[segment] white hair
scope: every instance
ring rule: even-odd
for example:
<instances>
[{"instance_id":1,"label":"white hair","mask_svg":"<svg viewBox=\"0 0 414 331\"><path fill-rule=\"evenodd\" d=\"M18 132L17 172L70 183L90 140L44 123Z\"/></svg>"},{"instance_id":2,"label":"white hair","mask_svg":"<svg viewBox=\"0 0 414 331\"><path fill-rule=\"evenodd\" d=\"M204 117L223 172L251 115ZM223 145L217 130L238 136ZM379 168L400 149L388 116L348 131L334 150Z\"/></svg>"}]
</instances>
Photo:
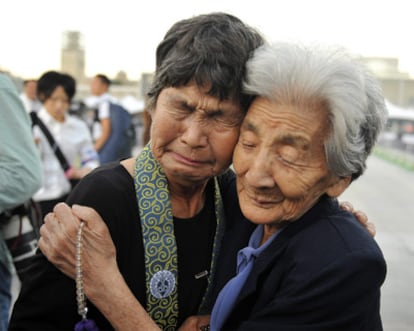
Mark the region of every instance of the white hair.
<instances>
[{"instance_id":1,"label":"white hair","mask_svg":"<svg viewBox=\"0 0 414 331\"><path fill-rule=\"evenodd\" d=\"M325 150L328 167L335 174L339 176L350 176L354 179L360 176L366 168L366 160L376 141L380 130L384 127L387 116L387 112L382 91L379 84L373 76L357 59L353 58L342 48L317 45L305 45L297 43L276 42L259 47L247 64L247 77L244 86L247 93L263 96L278 103L308 106L318 103L323 105L328 112L329 134L325 140Z\"/></svg>"}]
</instances>

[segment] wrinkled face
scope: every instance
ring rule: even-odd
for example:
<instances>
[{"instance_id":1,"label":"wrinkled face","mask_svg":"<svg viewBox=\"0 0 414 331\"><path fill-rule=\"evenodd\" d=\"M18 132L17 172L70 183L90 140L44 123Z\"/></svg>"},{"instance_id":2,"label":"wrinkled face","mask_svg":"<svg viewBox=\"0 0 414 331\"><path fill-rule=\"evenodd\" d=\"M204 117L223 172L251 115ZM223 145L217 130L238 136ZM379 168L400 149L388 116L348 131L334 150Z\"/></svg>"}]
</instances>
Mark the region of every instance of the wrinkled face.
<instances>
[{"instance_id":1,"label":"wrinkled face","mask_svg":"<svg viewBox=\"0 0 414 331\"><path fill-rule=\"evenodd\" d=\"M58 121L63 121L65 113L68 111L70 102L68 97L65 91L62 86L57 86L49 98L44 101L43 106L52 117Z\"/></svg>"},{"instance_id":2,"label":"wrinkled face","mask_svg":"<svg viewBox=\"0 0 414 331\"><path fill-rule=\"evenodd\" d=\"M238 177L237 186L240 205L244 215L253 222L259 224L276 224L281 221L291 221L296 220L315 204L319 197L325 193L332 195L337 195L341 186L342 181L329 173L326 163L324 148L324 140L328 133L327 115L323 107L316 105L308 109L301 109L296 106L278 104L263 98L256 98L249 110L242 125L239 140L234 153L233 164Z\"/></svg>"},{"instance_id":3,"label":"wrinkled face","mask_svg":"<svg viewBox=\"0 0 414 331\"><path fill-rule=\"evenodd\" d=\"M151 141L152 150L156 158L162 166L169 180L182 185L191 185L205 181L227 169L231 162L233 150L238 138L240 124L244 115L237 100L229 100L221 101L217 98L210 96L205 92L209 89L198 87L194 83L186 86L176 88L172 87L162 90L157 100L155 108L152 112Z\"/></svg>"}]
</instances>

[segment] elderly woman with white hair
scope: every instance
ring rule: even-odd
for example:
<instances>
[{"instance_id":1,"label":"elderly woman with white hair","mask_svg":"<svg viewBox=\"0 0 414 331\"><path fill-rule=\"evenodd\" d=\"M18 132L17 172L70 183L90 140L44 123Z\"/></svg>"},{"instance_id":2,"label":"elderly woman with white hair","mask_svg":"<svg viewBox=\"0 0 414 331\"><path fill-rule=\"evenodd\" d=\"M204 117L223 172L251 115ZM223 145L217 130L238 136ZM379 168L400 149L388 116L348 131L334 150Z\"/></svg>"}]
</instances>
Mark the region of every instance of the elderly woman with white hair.
<instances>
[{"instance_id":1,"label":"elderly woman with white hair","mask_svg":"<svg viewBox=\"0 0 414 331\"><path fill-rule=\"evenodd\" d=\"M380 314L380 288L386 276L386 265L380 249L372 237L367 234L352 215L340 209L335 199L366 169L366 161L386 120L386 110L382 93L378 84L366 69L340 49L285 43L276 43L259 48L247 65L248 70L246 91L258 96L250 107L241 128L241 134L234 153L233 163L237 178L237 188L240 206L244 216L258 226L251 236L248 246L238 253L238 272L220 292L212 313L211 330L371 330L382 330ZM228 259L222 255L222 261L228 266Z\"/></svg>"}]
</instances>

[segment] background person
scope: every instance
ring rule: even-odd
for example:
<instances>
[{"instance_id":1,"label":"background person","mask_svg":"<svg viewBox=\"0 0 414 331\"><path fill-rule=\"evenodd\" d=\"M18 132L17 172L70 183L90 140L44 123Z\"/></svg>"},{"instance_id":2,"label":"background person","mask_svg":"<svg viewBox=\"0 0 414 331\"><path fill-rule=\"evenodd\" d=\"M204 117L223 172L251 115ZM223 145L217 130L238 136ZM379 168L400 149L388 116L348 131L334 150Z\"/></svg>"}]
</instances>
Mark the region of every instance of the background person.
<instances>
[{"instance_id":1,"label":"background person","mask_svg":"<svg viewBox=\"0 0 414 331\"><path fill-rule=\"evenodd\" d=\"M72 76L54 71L48 71L39 78L37 91L39 99L43 105L37 116L44 125L54 139L54 143L52 147L45 133L37 123L33 128L33 133L41 154L43 169L43 181L42 186L32 198L40 204L43 216L52 211L55 204L65 200L72 188L71 180L79 180L99 165L98 155L94 149L90 132L86 124L81 120L68 114L69 107L76 90L76 83ZM57 156L55 144L58 146L70 168L66 170L62 167L62 163Z\"/></svg>"},{"instance_id":2,"label":"background person","mask_svg":"<svg viewBox=\"0 0 414 331\"><path fill-rule=\"evenodd\" d=\"M41 102L38 100L37 95L37 80L33 79L28 79L23 81L23 90L21 94L20 93L20 97L23 103L24 107L29 114L32 111L38 112L42 106Z\"/></svg>"},{"instance_id":3,"label":"background person","mask_svg":"<svg viewBox=\"0 0 414 331\"><path fill-rule=\"evenodd\" d=\"M89 106L93 108L94 114L94 119L92 124L92 128L95 140L95 147L98 152L100 163L105 164L126 159L132 157L132 150L136 143L136 134L135 129L130 112L108 94L108 90L110 85L110 81L105 75L99 74L94 77L91 82L91 90L94 96L87 99Z\"/></svg>"},{"instance_id":4,"label":"background person","mask_svg":"<svg viewBox=\"0 0 414 331\"><path fill-rule=\"evenodd\" d=\"M90 83L90 91L92 96L85 101L88 107L97 110L96 118L92 127L92 132L94 143L94 147L97 152L99 152L109 138L111 134L110 104L110 102L115 102L115 100L109 93L111 82L107 76L103 74L97 74L92 79Z\"/></svg>"},{"instance_id":5,"label":"background person","mask_svg":"<svg viewBox=\"0 0 414 331\"><path fill-rule=\"evenodd\" d=\"M19 97L16 88L6 74L0 72L0 181L0 290L0 331L6 331L8 322L11 299L11 274L12 266L9 252L3 238L3 228L9 219L6 212L27 201L40 186L42 177L40 158L32 137L29 117L25 110Z\"/></svg>"}]
</instances>

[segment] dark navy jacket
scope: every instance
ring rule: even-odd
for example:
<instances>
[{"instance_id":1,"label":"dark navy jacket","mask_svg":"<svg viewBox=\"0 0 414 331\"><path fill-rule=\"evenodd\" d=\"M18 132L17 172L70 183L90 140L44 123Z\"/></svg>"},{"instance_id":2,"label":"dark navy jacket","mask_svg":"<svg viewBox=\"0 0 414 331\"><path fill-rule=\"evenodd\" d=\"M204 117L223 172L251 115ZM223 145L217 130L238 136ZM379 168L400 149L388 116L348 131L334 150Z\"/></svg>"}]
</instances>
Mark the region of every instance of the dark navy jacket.
<instances>
[{"instance_id":1,"label":"dark navy jacket","mask_svg":"<svg viewBox=\"0 0 414 331\"><path fill-rule=\"evenodd\" d=\"M275 239L257 260L237 300L236 305L225 325L223 330L323 331L327 330L338 331L345 330L352 331L363 330L372 331L383 330L379 313L380 299L380 287L384 281L386 273L386 265L380 249L374 240L350 213L341 210L335 200L324 197L300 219L287 226ZM234 252L223 247L218 272L216 292L231 277L235 267ZM246 225L239 222L240 232L235 228L226 234L224 243L234 247L234 241L240 240L246 233ZM237 233L242 233L239 239Z\"/></svg>"}]
</instances>

